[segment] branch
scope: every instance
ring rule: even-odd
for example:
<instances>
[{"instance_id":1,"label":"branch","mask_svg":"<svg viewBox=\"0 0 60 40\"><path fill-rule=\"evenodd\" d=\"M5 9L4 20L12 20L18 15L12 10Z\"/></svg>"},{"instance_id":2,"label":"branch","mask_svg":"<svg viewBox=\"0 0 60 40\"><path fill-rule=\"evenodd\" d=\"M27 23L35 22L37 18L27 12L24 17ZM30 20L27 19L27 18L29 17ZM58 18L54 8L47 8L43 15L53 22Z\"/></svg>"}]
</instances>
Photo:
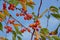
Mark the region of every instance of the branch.
<instances>
[{"instance_id":1,"label":"branch","mask_svg":"<svg viewBox=\"0 0 60 40\"><path fill-rule=\"evenodd\" d=\"M45 28L48 28L49 18L50 18L49 11L48 11L47 22L47 27Z\"/></svg>"},{"instance_id":2,"label":"branch","mask_svg":"<svg viewBox=\"0 0 60 40\"><path fill-rule=\"evenodd\" d=\"M38 17L39 15L42 4L42 0L40 2L40 4L38 10Z\"/></svg>"},{"instance_id":3,"label":"branch","mask_svg":"<svg viewBox=\"0 0 60 40\"><path fill-rule=\"evenodd\" d=\"M23 26L21 27L27 28L23 25L16 19L10 14L10 18L11 17L15 20L20 24ZM11 4L5 0L2 0L5 2L9 4ZM21 11L21 9L14 7L17 9Z\"/></svg>"},{"instance_id":4,"label":"branch","mask_svg":"<svg viewBox=\"0 0 60 40\"><path fill-rule=\"evenodd\" d=\"M21 24L22 27L26 28L23 24L19 23L21 22L16 19L10 14L10 18L11 17L15 20L20 24Z\"/></svg>"},{"instance_id":5,"label":"branch","mask_svg":"<svg viewBox=\"0 0 60 40\"><path fill-rule=\"evenodd\" d=\"M31 40L33 39L33 36L35 31L34 29L31 37Z\"/></svg>"}]
</instances>

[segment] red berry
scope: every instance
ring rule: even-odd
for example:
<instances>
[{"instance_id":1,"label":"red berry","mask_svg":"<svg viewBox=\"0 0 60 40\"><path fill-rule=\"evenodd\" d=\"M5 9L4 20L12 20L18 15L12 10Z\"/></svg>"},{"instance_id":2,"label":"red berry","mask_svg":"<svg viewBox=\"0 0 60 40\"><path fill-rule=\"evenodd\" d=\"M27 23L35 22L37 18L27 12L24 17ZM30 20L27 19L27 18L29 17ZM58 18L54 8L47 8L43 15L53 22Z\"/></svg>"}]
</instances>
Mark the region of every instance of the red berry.
<instances>
[{"instance_id":1,"label":"red berry","mask_svg":"<svg viewBox=\"0 0 60 40\"><path fill-rule=\"evenodd\" d=\"M26 31L26 28L25 28L20 31L23 33Z\"/></svg>"},{"instance_id":2,"label":"red berry","mask_svg":"<svg viewBox=\"0 0 60 40\"><path fill-rule=\"evenodd\" d=\"M31 20L32 16L31 14L30 14L26 14Z\"/></svg>"},{"instance_id":3,"label":"red berry","mask_svg":"<svg viewBox=\"0 0 60 40\"><path fill-rule=\"evenodd\" d=\"M26 13L28 11L26 9L22 8L22 12Z\"/></svg>"},{"instance_id":4,"label":"red berry","mask_svg":"<svg viewBox=\"0 0 60 40\"><path fill-rule=\"evenodd\" d=\"M25 14L24 19L25 20L27 20L27 16Z\"/></svg>"},{"instance_id":5,"label":"red berry","mask_svg":"<svg viewBox=\"0 0 60 40\"><path fill-rule=\"evenodd\" d=\"M6 32L7 33L9 33L8 29Z\"/></svg>"},{"instance_id":6,"label":"red berry","mask_svg":"<svg viewBox=\"0 0 60 40\"><path fill-rule=\"evenodd\" d=\"M10 10L10 7L7 8Z\"/></svg>"},{"instance_id":7,"label":"red berry","mask_svg":"<svg viewBox=\"0 0 60 40\"><path fill-rule=\"evenodd\" d=\"M21 29L25 31L26 31L26 28Z\"/></svg>"},{"instance_id":8,"label":"red berry","mask_svg":"<svg viewBox=\"0 0 60 40\"><path fill-rule=\"evenodd\" d=\"M19 16L18 12L17 14L16 12L16 16Z\"/></svg>"},{"instance_id":9,"label":"red berry","mask_svg":"<svg viewBox=\"0 0 60 40\"><path fill-rule=\"evenodd\" d=\"M37 31L40 31L38 30L40 29L36 28Z\"/></svg>"},{"instance_id":10,"label":"red berry","mask_svg":"<svg viewBox=\"0 0 60 40\"><path fill-rule=\"evenodd\" d=\"M20 31L23 33L26 31L22 30Z\"/></svg>"},{"instance_id":11,"label":"red berry","mask_svg":"<svg viewBox=\"0 0 60 40\"><path fill-rule=\"evenodd\" d=\"M40 21L38 20L37 19L35 23L38 25L40 24Z\"/></svg>"},{"instance_id":12,"label":"red berry","mask_svg":"<svg viewBox=\"0 0 60 40\"><path fill-rule=\"evenodd\" d=\"M13 10L14 12L15 5L14 4L10 4L8 8L9 10Z\"/></svg>"},{"instance_id":13,"label":"red berry","mask_svg":"<svg viewBox=\"0 0 60 40\"><path fill-rule=\"evenodd\" d=\"M8 23L13 24L14 24L15 20L8 20Z\"/></svg>"},{"instance_id":14,"label":"red berry","mask_svg":"<svg viewBox=\"0 0 60 40\"><path fill-rule=\"evenodd\" d=\"M9 26L4 26L5 29L9 28L7 27Z\"/></svg>"},{"instance_id":15,"label":"red berry","mask_svg":"<svg viewBox=\"0 0 60 40\"><path fill-rule=\"evenodd\" d=\"M8 29L6 29L10 32L12 32L12 27L8 27Z\"/></svg>"},{"instance_id":16,"label":"red berry","mask_svg":"<svg viewBox=\"0 0 60 40\"><path fill-rule=\"evenodd\" d=\"M20 16L24 16L25 14L24 13L20 13Z\"/></svg>"},{"instance_id":17,"label":"red berry","mask_svg":"<svg viewBox=\"0 0 60 40\"><path fill-rule=\"evenodd\" d=\"M31 31L28 27L27 30L29 33Z\"/></svg>"}]
</instances>

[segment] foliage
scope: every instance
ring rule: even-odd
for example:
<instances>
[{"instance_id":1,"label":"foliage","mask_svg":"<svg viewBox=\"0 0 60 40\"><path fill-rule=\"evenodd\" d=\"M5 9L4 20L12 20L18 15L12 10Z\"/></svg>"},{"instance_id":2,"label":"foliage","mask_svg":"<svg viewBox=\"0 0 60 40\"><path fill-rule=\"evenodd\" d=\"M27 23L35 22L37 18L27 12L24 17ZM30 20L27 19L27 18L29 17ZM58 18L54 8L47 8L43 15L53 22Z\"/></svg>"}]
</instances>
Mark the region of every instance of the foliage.
<instances>
[{"instance_id":1,"label":"foliage","mask_svg":"<svg viewBox=\"0 0 60 40\"><path fill-rule=\"evenodd\" d=\"M41 0L40 5L38 9L38 13L33 12L29 13L27 9L28 9L28 5L31 9L32 7L32 11L33 10L35 6L33 5L36 5L33 0L2 0L4 1L2 10L0 12L0 29L3 33L3 28L6 29L6 33L9 34L7 33L12 33L12 40L16 40L17 37L18 40L22 40L21 35L23 38L23 35L22 34L27 31L32 34L31 40L32 40L32 39L34 35L34 40L40 40L38 39L45 40L47 39L52 40L60 40L60 38L57 36L59 27L60 27L60 23L58 26L54 31L51 32L50 33L48 28L44 28L42 27L39 19L43 17L45 15L43 14L47 14L45 13L49 11L53 13L50 14L52 15L48 14L48 16L45 16L49 19L51 15L54 17L59 20L60 18L59 9L60 11L60 9L55 6L50 6L50 7L45 9L41 14L39 14L42 3L42 0ZM26 28L22 23L15 18L14 17L14 16L9 13L9 9L10 10L14 12L14 10L18 10L17 9L21 12L20 13L16 13L16 17L17 17L21 16L19 17L23 16L24 20L31 20L32 18L33 22L32 24L29 24L29 27ZM20 4L22 8L21 7L20 9L16 7ZM3 38L1 39L8 40L7 38ZM3 22L5 23L3 27L3 25L2 21ZM33 33L30 31L32 31L31 28L33 29ZM48 22L47 20L47 24L48 26ZM7 25L10 24L10 26ZM8 20L7 18L8 16ZM10 6L7 6L8 5ZM39 15L36 15L37 14ZM17 22L19 23L16 23ZM12 25L12 26L11 27L11 25ZM14 28L14 29L13 30L13 28ZM20 28L20 29L19 30L19 28Z\"/></svg>"}]
</instances>

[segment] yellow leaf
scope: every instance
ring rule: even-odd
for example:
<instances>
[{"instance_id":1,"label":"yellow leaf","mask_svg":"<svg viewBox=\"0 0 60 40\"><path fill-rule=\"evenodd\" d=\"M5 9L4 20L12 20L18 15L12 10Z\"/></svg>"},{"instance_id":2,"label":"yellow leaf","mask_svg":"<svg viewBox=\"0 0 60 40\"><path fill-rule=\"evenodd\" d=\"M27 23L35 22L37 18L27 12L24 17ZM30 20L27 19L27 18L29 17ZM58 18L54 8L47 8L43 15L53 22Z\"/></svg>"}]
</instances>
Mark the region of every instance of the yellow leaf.
<instances>
[{"instance_id":1,"label":"yellow leaf","mask_svg":"<svg viewBox=\"0 0 60 40\"><path fill-rule=\"evenodd\" d=\"M0 37L0 40L5 40L5 38L4 37Z\"/></svg>"},{"instance_id":2,"label":"yellow leaf","mask_svg":"<svg viewBox=\"0 0 60 40\"><path fill-rule=\"evenodd\" d=\"M21 24L12 24L16 27L21 26Z\"/></svg>"},{"instance_id":3,"label":"yellow leaf","mask_svg":"<svg viewBox=\"0 0 60 40\"><path fill-rule=\"evenodd\" d=\"M27 0L19 0L20 4L21 2L22 7L24 10L25 12L27 10L26 5Z\"/></svg>"},{"instance_id":4,"label":"yellow leaf","mask_svg":"<svg viewBox=\"0 0 60 40\"><path fill-rule=\"evenodd\" d=\"M27 9L27 8L25 4L22 4L22 7L25 12Z\"/></svg>"},{"instance_id":5,"label":"yellow leaf","mask_svg":"<svg viewBox=\"0 0 60 40\"><path fill-rule=\"evenodd\" d=\"M9 16L10 15L6 9L3 9L5 15Z\"/></svg>"},{"instance_id":6,"label":"yellow leaf","mask_svg":"<svg viewBox=\"0 0 60 40\"><path fill-rule=\"evenodd\" d=\"M31 3L33 0L30 0Z\"/></svg>"},{"instance_id":7,"label":"yellow leaf","mask_svg":"<svg viewBox=\"0 0 60 40\"><path fill-rule=\"evenodd\" d=\"M44 12L43 11L41 15L39 15L39 18L43 17L43 15L50 9L46 9Z\"/></svg>"},{"instance_id":8,"label":"yellow leaf","mask_svg":"<svg viewBox=\"0 0 60 40\"><path fill-rule=\"evenodd\" d=\"M1 12L0 13L0 18L2 18L4 20L6 17L6 15Z\"/></svg>"}]
</instances>

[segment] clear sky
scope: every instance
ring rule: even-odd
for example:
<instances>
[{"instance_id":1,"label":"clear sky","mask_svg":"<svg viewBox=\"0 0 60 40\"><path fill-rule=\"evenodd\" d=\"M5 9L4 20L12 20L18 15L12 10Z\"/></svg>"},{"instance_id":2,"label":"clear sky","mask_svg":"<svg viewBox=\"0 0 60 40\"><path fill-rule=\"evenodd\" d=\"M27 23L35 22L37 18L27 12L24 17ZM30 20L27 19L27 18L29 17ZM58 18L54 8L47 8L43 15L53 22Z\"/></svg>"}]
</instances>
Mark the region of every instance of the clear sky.
<instances>
[{"instance_id":1,"label":"clear sky","mask_svg":"<svg viewBox=\"0 0 60 40\"><path fill-rule=\"evenodd\" d=\"M51 7L49 6L54 6L59 7L60 5L60 0L57 2L57 0L43 0L43 2L40 13L42 13L45 9ZM25 25L27 28L29 24L33 23L33 20L27 21L23 20L23 17L16 17L15 15L16 13L20 13L20 11L19 10L15 10L13 11L9 11L10 15L11 14L24 25ZM58 22L60 21L51 16L49 20L49 28L48 26L49 31L53 31L55 28L56 30L56 28L60 22ZM34 10L32 10L32 9L28 7L28 12L30 13L35 12L37 15L38 10L37 12L38 8L39 5L40 1L40 0L33 0L35 3L36 4ZM47 18L44 16L47 15L48 12L40 19L42 27L46 27L47 25ZM31 36L31 34L26 31L23 35L22 40L30 40ZM10 33L6 35L5 30L4 33L0 31L0 36L2 36L6 37L10 40L12 40L12 36L11 38L12 34ZM0 10L2 10L2 8L3 0L1 0L0 3ZM22 6L19 5L16 7L20 8ZM8 4L7 5L8 7ZM3 24L4 26L4 23Z\"/></svg>"}]
</instances>

